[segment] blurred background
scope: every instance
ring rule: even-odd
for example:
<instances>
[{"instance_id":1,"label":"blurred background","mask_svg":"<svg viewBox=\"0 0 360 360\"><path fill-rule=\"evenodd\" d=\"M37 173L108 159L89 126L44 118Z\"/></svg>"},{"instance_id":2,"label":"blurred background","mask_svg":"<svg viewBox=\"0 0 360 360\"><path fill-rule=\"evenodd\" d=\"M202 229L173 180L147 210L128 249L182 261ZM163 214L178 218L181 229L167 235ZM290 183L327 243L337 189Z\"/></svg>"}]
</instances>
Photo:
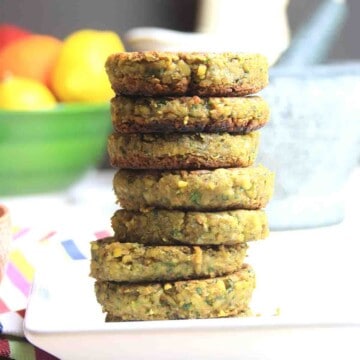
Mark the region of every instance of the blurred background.
<instances>
[{"instance_id":1,"label":"blurred background","mask_svg":"<svg viewBox=\"0 0 360 360\"><path fill-rule=\"evenodd\" d=\"M10 22L30 29L34 32L51 34L61 38L78 29L83 28L112 29L123 36L126 32L135 27L153 26L185 31L191 31L196 28L197 12L200 5L200 0L106 0L101 2L90 0L54 0L50 1L44 0L1 0L0 5L0 22ZM356 0L347 0L349 10L347 20L343 27L339 29L338 36L331 50L327 60L331 61L360 58L360 48L358 36L360 32L360 2ZM291 33L295 33L313 13L323 1L319 0L291 0L287 9L288 20ZM260 28L253 31L264 31L260 24L256 24ZM241 28L241 21L233 26Z\"/></svg>"}]
</instances>

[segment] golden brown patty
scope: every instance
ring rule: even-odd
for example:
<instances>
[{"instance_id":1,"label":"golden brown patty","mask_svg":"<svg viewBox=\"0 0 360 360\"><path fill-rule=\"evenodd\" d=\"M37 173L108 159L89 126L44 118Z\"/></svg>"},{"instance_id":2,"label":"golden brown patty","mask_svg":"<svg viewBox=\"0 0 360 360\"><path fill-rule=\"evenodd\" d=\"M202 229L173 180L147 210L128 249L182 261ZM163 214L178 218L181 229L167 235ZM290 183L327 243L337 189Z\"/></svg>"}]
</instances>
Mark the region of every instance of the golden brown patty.
<instances>
[{"instance_id":1,"label":"golden brown patty","mask_svg":"<svg viewBox=\"0 0 360 360\"><path fill-rule=\"evenodd\" d=\"M225 133L219 134L200 133L182 134L178 133L160 134L113 134L109 136L108 145L108 150L110 161L112 166L126 169L190 169L228 167L245 167L253 164L256 156L259 142L259 132L253 132L245 135L238 135Z\"/></svg>"},{"instance_id":2,"label":"golden brown patty","mask_svg":"<svg viewBox=\"0 0 360 360\"><path fill-rule=\"evenodd\" d=\"M257 96L241 97L219 97L201 98L197 96L189 97L165 98L133 97L117 96L111 100L111 113L112 121L115 131L126 133L179 132L232 132L245 134L258 129L265 125L269 118L269 107L265 100Z\"/></svg>"},{"instance_id":3,"label":"golden brown patty","mask_svg":"<svg viewBox=\"0 0 360 360\"><path fill-rule=\"evenodd\" d=\"M116 94L151 96L179 96L188 95L211 96L241 96L258 92L268 84L268 65L267 60L264 56L257 54L225 53L176 53L148 51L144 52L126 52L109 55L105 66L112 87Z\"/></svg>"},{"instance_id":4,"label":"golden brown patty","mask_svg":"<svg viewBox=\"0 0 360 360\"><path fill-rule=\"evenodd\" d=\"M122 243L115 241L112 237L107 239L98 240L91 243L91 252L92 256L91 265L91 276L99 280L123 282L143 282L168 281L205 278L225 275L237 271L241 266L246 254L247 244L242 244L227 246L222 245L209 247L189 246L150 246L134 243Z\"/></svg>"},{"instance_id":5,"label":"golden brown patty","mask_svg":"<svg viewBox=\"0 0 360 360\"><path fill-rule=\"evenodd\" d=\"M157 245L185 244L200 245L209 245L234 244L241 243L252 240L262 239L268 236L269 231L267 217L264 211L260 210L238 210L218 212L186 212L174 210L161 210L156 209L143 212L138 212L123 210L116 211L111 220L115 238L122 242L130 242Z\"/></svg>"},{"instance_id":6,"label":"golden brown patty","mask_svg":"<svg viewBox=\"0 0 360 360\"><path fill-rule=\"evenodd\" d=\"M136 210L155 207L154 208L205 211L219 211L233 209L259 209L265 206L272 196L274 184L274 173L260 165L255 167L206 170L180 171L160 171L120 170L116 173L113 183L115 193L122 207L127 210Z\"/></svg>"},{"instance_id":7,"label":"golden brown patty","mask_svg":"<svg viewBox=\"0 0 360 360\"><path fill-rule=\"evenodd\" d=\"M250 265L244 265L240 271L226 276L207 279L145 284L126 284L113 282L99 281L95 282L95 290L98 302L102 305L103 311L110 314L118 320L150 320L204 318L213 318L235 316L241 312L247 310L255 284L255 275Z\"/></svg>"}]
</instances>

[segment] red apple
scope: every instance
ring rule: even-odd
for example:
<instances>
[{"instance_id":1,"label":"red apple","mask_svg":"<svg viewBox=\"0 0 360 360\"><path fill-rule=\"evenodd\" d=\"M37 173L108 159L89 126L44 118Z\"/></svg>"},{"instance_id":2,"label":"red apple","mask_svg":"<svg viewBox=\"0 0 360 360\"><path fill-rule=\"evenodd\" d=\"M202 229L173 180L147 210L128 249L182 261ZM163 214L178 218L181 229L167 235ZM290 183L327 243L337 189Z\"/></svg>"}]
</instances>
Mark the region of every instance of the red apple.
<instances>
[{"instance_id":1,"label":"red apple","mask_svg":"<svg viewBox=\"0 0 360 360\"><path fill-rule=\"evenodd\" d=\"M23 28L13 25L4 23L0 25L0 50L10 43L22 38L26 37L32 33Z\"/></svg>"}]
</instances>

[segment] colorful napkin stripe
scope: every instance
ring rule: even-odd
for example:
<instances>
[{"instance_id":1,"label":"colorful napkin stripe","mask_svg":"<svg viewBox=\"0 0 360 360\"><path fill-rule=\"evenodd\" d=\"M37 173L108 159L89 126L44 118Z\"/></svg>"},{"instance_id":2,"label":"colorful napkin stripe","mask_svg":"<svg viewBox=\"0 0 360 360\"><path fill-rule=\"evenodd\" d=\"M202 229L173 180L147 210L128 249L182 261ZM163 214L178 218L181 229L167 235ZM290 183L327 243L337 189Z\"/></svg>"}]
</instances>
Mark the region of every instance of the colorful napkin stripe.
<instances>
[{"instance_id":1,"label":"colorful napkin stripe","mask_svg":"<svg viewBox=\"0 0 360 360\"><path fill-rule=\"evenodd\" d=\"M79 260L86 259L86 258L81 252L73 240L69 239L71 240L66 240L61 242L62 245L66 251L69 256L74 260Z\"/></svg>"},{"instance_id":2,"label":"colorful napkin stripe","mask_svg":"<svg viewBox=\"0 0 360 360\"><path fill-rule=\"evenodd\" d=\"M35 360L53 360L57 358L32 345L23 338L23 320L28 297L30 293L32 283L37 265L46 260L53 262L59 261L63 263L64 258L69 261L80 260L89 258L90 252L89 240L103 238L111 235L110 230L104 230L78 234L74 231L75 236L52 230L52 231L37 230L28 228L14 228L12 246L6 271L0 287L0 359Z\"/></svg>"},{"instance_id":3,"label":"colorful napkin stripe","mask_svg":"<svg viewBox=\"0 0 360 360\"><path fill-rule=\"evenodd\" d=\"M106 230L91 232L69 237L68 234L55 231L44 231L25 228L15 228L13 238L12 248L9 259L4 278L0 287L0 314L10 311L16 311L26 308L27 301L37 264L41 264L46 258L47 262L51 258L56 262L63 260L64 258L69 261L85 259L89 257L89 240L110 236L110 232Z\"/></svg>"}]
</instances>

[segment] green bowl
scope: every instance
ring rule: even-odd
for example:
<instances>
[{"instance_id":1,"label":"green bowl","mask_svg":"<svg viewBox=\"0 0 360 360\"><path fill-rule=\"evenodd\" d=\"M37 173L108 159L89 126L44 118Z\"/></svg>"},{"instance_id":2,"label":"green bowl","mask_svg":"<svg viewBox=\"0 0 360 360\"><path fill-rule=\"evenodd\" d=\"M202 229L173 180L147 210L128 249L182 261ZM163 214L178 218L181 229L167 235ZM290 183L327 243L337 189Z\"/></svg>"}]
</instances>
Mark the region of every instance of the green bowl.
<instances>
[{"instance_id":1,"label":"green bowl","mask_svg":"<svg viewBox=\"0 0 360 360\"><path fill-rule=\"evenodd\" d=\"M105 153L107 137L111 129L110 108L109 103L99 104L73 104L59 104L55 109L40 111L10 111L0 110L0 196L41 193L64 190L77 181L90 169L95 167L99 164Z\"/></svg>"}]
</instances>

